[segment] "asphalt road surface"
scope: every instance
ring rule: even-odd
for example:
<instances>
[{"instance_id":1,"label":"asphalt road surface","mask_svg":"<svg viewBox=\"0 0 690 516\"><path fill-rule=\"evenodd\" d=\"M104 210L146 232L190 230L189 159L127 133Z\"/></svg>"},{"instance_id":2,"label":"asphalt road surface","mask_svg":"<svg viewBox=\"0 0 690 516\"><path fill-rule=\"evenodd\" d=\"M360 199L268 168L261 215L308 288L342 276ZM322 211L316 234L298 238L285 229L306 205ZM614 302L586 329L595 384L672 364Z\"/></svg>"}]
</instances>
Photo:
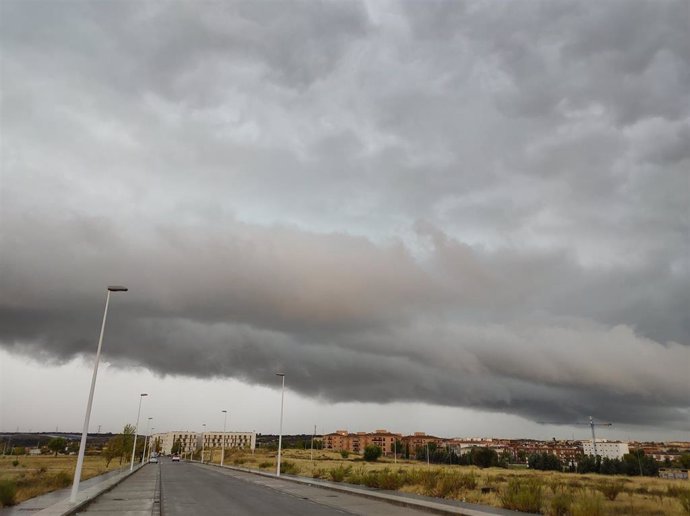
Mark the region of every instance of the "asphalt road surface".
<instances>
[{"instance_id":1,"label":"asphalt road surface","mask_svg":"<svg viewBox=\"0 0 690 516\"><path fill-rule=\"evenodd\" d=\"M162 458L160 465L160 490L162 514L166 516L189 516L193 515L214 516L247 516L270 515L298 516L355 514L372 516L405 515L422 515L427 513L378 501L309 486L304 486L275 478L268 478L184 462L173 463L167 458Z\"/></svg>"}]
</instances>

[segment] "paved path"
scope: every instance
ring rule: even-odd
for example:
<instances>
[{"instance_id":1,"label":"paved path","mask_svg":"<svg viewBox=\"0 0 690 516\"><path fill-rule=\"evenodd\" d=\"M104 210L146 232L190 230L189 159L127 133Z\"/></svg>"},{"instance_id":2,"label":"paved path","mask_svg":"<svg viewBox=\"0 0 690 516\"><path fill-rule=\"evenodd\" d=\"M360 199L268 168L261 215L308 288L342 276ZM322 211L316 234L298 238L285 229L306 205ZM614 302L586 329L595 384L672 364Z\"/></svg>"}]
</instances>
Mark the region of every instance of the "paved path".
<instances>
[{"instance_id":1,"label":"paved path","mask_svg":"<svg viewBox=\"0 0 690 516\"><path fill-rule=\"evenodd\" d=\"M160 469L157 464L148 464L136 472L109 491L100 496L93 502L75 514L79 515L106 516L158 516L160 512L159 496L160 476Z\"/></svg>"}]
</instances>

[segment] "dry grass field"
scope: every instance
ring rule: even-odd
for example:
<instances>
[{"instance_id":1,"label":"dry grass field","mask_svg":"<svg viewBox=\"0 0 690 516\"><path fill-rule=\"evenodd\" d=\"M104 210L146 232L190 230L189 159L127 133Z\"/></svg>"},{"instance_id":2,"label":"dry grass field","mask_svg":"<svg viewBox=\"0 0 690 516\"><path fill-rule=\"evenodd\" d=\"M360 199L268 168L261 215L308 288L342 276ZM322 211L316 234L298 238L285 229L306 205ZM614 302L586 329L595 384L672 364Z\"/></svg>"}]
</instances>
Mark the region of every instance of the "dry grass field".
<instances>
[{"instance_id":1,"label":"dry grass field","mask_svg":"<svg viewBox=\"0 0 690 516\"><path fill-rule=\"evenodd\" d=\"M0 457L0 505L10 505L7 493L14 485L14 502L17 503L42 494L62 488L71 486L76 462L76 456L24 456L14 457L6 456ZM119 468L119 462L114 459L106 469L106 461L99 456L86 456L83 467L82 480Z\"/></svg>"},{"instance_id":2,"label":"dry grass field","mask_svg":"<svg viewBox=\"0 0 690 516\"><path fill-rule=\"evenodd\" d=\"M529 507L535 512L552 515L592 516L603 515L690 515L690 481L670 481L658 478L585 475L536 471L522 469L478 468L471 466L429 466L421 462L381 459L375 463L366 463L358 456L352 454L345 460L339 454L315 449L312 463L309 450L288 449L283 452L283 472L307 477L346 482L419 494L461 500L469 502L524 510ZM257 450L254 454L233 450L226 453L225 464L270 471L275 471L276 453ZM211 458L214 463L220 463L220 452L216 450Z\"/></svg>"}]
</instances>

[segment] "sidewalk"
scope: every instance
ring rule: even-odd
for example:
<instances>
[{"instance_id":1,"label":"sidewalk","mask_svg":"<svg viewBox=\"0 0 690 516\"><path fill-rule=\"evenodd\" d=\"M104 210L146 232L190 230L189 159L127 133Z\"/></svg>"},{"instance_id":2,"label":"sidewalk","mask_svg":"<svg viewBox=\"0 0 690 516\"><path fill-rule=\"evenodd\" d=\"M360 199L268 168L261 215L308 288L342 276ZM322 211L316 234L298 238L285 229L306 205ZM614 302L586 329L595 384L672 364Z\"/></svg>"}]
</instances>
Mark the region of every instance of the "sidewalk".
<instances>
[{"instance_id":1,"label":"sidewalk","mask_svg":"<svg viewBox=\"0 0 690 516\"><path fill-rule=\"evenodd\" d=\"M79 515L88 514L102 516L126 515L131 516L160 516L160 467L155 463L141 469L109 491L97 497L96 500L74 514Z\"/></svg>"}]
</instances>

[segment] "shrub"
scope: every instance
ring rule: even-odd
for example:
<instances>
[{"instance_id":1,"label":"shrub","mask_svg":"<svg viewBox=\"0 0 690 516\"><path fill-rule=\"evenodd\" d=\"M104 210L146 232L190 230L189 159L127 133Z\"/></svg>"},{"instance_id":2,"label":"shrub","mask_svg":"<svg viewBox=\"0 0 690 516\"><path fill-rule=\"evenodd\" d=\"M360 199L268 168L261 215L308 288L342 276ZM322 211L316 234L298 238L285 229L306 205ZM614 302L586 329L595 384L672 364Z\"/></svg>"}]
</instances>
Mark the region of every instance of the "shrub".
<instances>
[{"instance_id":1,"label":"shrub","mask_svg":"<svg viewBox=\"0 0 690 516\"><path fill-rule=\"evenodd\" d=\"M72 475L64 471L60 471L55 474L53 481L55 486L61 488L69 486L72 482L73 478Z\"/></svg>"},{"instance_id":2,"label":"shrub","mask_svg":"<svg viewBox=\"0 0 690 516\"><path fill-rule=\"evenodd\" d=\"M298 465L292 462L286 461L282 461L280 468L281 474L289 474L296 475L299 473L300 469Z\"/></svg>"},{"instance_id":3,"label":"shrub","mask_svg":"<svg viewBox=\"0 0 690 516\"><path fill-rule=\"evenodd\" d=\"M273 465L273 463L271 462L265 461L263 462L262 462L257 466L261 469L267 469L272 467Z\"/></svg>"},{"instance_id":4,"label":"shrub","mask_svg":"<svg viewBox=\"0 0 690 516\"><path fill-rule=\"evenodd\" d=\"M591 496L584 495L572 506L572 516L604 516L603 502L601 496L595 493L591 493Z\"/></svg>"},{"instance_id":5,"label":"shrub","mask_svg":"<svg viewBox=\"0 0 690 516\"><path fill-rule=\"evenodd\" d=\"M461 487L461 475L454 473L442 473L439 477L433 493L435 497L446 498L451 497L459 491Z\"/></svg>"},{"instance_id":6,"label":"shrub","mask_svg":"<svg viewBox=\"0 0 690 516\"><path fill-rule=\"evenodd\" d=\"M690 489L683 489L678 492L677 497L683 509L686 514L690 514Z\"/></svg>"},{"instance_id":7,"label":"shrub","mask_svg":"<svg viewBox=\"0 0 690 516\"><path fill-rule=\"evenodd\" d=\"M327 471L323 468L314 468L312 471L312 478L317 479L321 478L325 478L327 475Z\"/></svg>"},{"instance_id":8,"label":"shrub","mask_svg":"<svg viewBox=\"0 0 690 516\"><path fill-rule=\"evenodd\" d=\"M573 501L573 497L570 493L560 492L554 495L550 502L550 510L549 514L552 516L565 516L570 514Z\"/></svg>"},{"instance_id":9,"label":"shrub","mask_svg":"<svg viewBox=\"0 0 690 516\"><path fill-rule=\"evenodd\" d=\"M368 487L391 490L396 490L404 484L405 480L405 475L399 472L393 472L388 468L377 471L370 471L363 475L363 483Z\"/></svg>"},{"instance_id":10,"label":"shrub","mask_svg":"<svg viewBox=\"0 0 690 516\"><path fill-rule=\"evenodd\" d=\"M599 491L609 500L614 501L618 495L623 489L623 483L619 481L613 482L607 482L609 481L601 483L598 487Z\"/></svg>"},{"instance_id":11,"label":"shrub","mask_svg":"<svg viewBox=\"0 0 690 516\"><path fill-rule=\"evenodd\" d=\"M540 513L543 502L542 482L535 478L524 480L515 478L509 480L508 485L500 495L500 499L503 507L508 509L536 513Z\"/></svg>"},{"instance_id":12,"label":"shrub","mask_svg":"<svg viewBox=\"0 0 690 516\"><path fill-rule=\"evenodd\" d=\"M679 485L676 484L672 484L667 486L667 495L670 497L677 497L687 490L687 489Z\"/></svg>"},{"instance_id":13,"label":"shrub","mask_svg":"<svg viewBox=\"0 0 690 516\"><path fill-rule=\"evenodd\" d=\"M364 460L369 462L373 462L377 460L381 456L382 452L381 448L375 445L369 445L365 447L364 454Z\"/></svg>"},{"instance_id":14,"label":"shrub","mask_svg":"<svg viewBox=\"0 0 690 516\"><path fill-rule=\"evenodd\" d=\"M16 485L13 481L9 480L0 480L0 506L4 507L7 506L11 506L16 504Z\"/></svg>"},{"instance_id":15,"label":"shrub","mask_svg":"<svg viewBox=\"0 0 690 516\"><path fill-rule=\"evenodd\" d=\"M342 482L350 471L351 467L338 466L338 467L332 469L328 472L330 477L332 481L337 482Z\"/></svg>"},{"instance_id":16,"label":"shrub","mask_svg":"<svg viewBox=\"0 0 690 516\"><path fill-rule=\"evenodd\" d=\"M20 463L19 460L15 459L12 462L13 467L17 467L19 464Z\"/></svg>"},{"instance_id":17,"label":"shrub","mask_svg":"<svg viewBox=\"0 0 690 516\"><path fill-rule=\"evenodd\" d=\"M349 456L349 451L345 450L341 450L340 453L340 454L343 459L347 459Z\"/></svg>"}]
</instances>

